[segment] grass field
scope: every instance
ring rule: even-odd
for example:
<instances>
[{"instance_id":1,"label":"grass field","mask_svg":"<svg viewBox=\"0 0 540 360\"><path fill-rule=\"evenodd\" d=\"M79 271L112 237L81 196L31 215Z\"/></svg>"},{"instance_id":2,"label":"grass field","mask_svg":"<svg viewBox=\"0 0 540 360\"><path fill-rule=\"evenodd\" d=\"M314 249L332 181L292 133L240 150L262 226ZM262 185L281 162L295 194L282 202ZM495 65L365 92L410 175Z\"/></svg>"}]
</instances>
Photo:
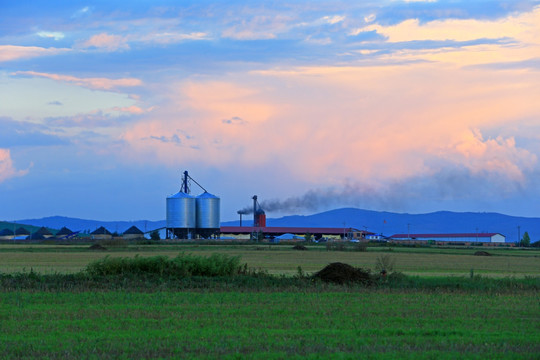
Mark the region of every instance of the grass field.
<instances>
[{"instance_id":1,"label":"grass field","mask_svg":"<svg viewBox=\"0 0 540 360\"><path fill-rule=\"evenodd\" d=\"M474 256L475 249L429 248L370 248L365 252L326 251L324 247L310 247L308 251L296 251L289 245L192 245L153 245L118 247L102 252L89 251L88 246L18 245L0 245L0 318L0 359L148 359L152 358L299 359L352 359L363 358L388 359L538 359L540 331L540 250L487 249L493 256ZM90 278L79 272L91 262L105 257L164 256L172 258L180 253L207 256L215 253L241 257L241 262L281 276L260 276L228 278L169 279L158 276L141 278L124 276ZM295 276L299 266L307 273L312 273L335 261L372 269L380 255L391 255L396 261L396 270L405 273L405 280L395 286L389 282L370 286L320 285L308 278Z\"/></svg>"},{"instance_id":2,"label":"grass field","mask_svg":"<svg viewBox=\"0 0 540 360\"><path fill-rule=\"evenodd\" d=\"M449 293L383 292L369 292L307 293L297 292L264 293L242 292L174 292L134 293L130 292L76 293L0 293L0 357L4 359L37 358L64 359L223 358L265 358L272 359L299 358L458 359L531 359L538 358L540 325L538 294L501 295Z\"/></svg>"},{"instance_id":3,"label":"grass field","mask_svg":"<svg viewBox=\"0 0 540 360\"><path fill-rule=\"evenodd\" d=\"M108 256L149 256L162 255L173 257L182 252L209 255L213 253L222 253L234 256L241 256L242 262L247 263L249 267L264 269L273 274L295 274L299 265L307 273L318 271L329 263L338 261L347 263L354 266L373 269L377 257L387 254L395 258L397 270L409 275L434 276L461 276L468 275L472 269L475 274L492 277L525 276L540 276L540 250L500 249L486 249L494 256L474 256L475 249L402 248L383 248L379 247L369 248L367 252L337 251L326 251L323 246L309 247L309 251L293 251L291 245L255 245L251 246L217 245L149 245L112 248L104 252L89 251L87 246L17 245L1 245L0 250L0 272L9 273L33 270L42 273L75 273L84 268L89 262Z\"/></svg>"}]
</instances>

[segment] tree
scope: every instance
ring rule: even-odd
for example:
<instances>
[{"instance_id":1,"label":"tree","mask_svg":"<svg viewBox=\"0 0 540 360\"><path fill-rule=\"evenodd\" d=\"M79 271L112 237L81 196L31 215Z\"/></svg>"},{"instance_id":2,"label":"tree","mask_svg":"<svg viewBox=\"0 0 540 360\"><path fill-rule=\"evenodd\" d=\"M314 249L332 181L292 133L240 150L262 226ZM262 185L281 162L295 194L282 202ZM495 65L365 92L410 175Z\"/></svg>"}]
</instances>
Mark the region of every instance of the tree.
<instances>
[{"instance_id":1,"label":"tree","mask_svg":"<svg viewBox=\"0 0 540 360\"><path fill-rule=\"evenodd\" d=\"M306 242L311 242L312 240L312 234L308 232L304 235L304 238Z\"/></svg>"},{"instance_id":2,"label":"tree","mask_svg":"<svg viewBox=\"0 0 540 360\"><path fill-rule=\"evenodd\" d=\"M155 230L150 233L150 239L153 240L160 240L160 235L158 230Z\"/></svg>"},{"instance_id":3,"label":"tree","mask_svg":"<svg viewBox=\"0 0 540 360\"><path fill-rule=\"evenodd\" d=\"M526 247L530 246L530 237L528 233L529 232L525 232L522 239L521 240L520 245Z\"/></svg>"}]
</instances>

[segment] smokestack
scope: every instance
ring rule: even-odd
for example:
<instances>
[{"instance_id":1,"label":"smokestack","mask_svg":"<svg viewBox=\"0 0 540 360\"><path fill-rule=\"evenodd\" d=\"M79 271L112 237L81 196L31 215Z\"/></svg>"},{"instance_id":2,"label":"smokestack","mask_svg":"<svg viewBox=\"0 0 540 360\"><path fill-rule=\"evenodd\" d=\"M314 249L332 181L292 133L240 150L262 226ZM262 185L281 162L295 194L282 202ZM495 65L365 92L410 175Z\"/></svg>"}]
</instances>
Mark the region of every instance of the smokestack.
<instances>
[{"instance_id":1,"label":"smokestack","mask_svg":"<svg viewBox=\"0 0 540 360\"><path fill-rule=\"evenodd\" d=\"M243 212L241 211L237 211L237 213L238 213L240 217L240 221L239 226L242 227L242 218Z\"/></svg>"},{"instance_id":2,"label":"smokestack","mask_svg":"<svg viewBox=\"0 0 540 360\"><path fill-rule=\"evenodd\" d=\"M255 227L259 226L258 222L257 209L257 195L255 195L252 197L253 201L253 215L254 213L253 222L253 226Z\"/></svg>"}]
</instances>

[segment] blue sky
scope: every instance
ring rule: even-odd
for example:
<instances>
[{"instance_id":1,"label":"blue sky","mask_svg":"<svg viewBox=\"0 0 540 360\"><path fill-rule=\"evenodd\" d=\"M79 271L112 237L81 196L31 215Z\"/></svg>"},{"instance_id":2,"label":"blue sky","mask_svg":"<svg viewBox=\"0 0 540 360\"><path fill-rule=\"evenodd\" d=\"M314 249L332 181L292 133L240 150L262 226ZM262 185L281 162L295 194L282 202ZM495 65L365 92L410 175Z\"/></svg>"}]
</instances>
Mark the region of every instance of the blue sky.
<instances>
[{"instance_id":1,"label":"blue sky","mask_svg":"<svg viewBox=\"0 0 540 360\"><path fill-rule=\"evenodd\" d=\"M364 1L352 4L344 1L207 1L189 2L167 1L22 2L0 1L0 201L0 219L10 220L58 215L105 220L164 219L165 197L179 190L181 173L186 170L208 190L222 198L222 220L232 220L255 193L272 210L268 215L306 214L346 206L378 210L417 213L441 210L499 212L512 215L537 216L540 212L540 102L540 1Z\"/></svg>"}]
</instances>

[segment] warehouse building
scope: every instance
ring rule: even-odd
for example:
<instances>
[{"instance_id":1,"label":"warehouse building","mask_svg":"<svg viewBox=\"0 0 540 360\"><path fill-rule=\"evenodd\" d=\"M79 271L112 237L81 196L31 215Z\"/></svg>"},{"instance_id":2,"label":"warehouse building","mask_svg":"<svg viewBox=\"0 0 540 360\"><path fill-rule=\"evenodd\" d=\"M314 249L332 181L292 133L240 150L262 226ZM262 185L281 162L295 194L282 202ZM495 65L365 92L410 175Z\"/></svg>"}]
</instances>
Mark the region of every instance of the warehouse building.
<instances>
[{"instance_id":1,"label":"warehouse building","mask_svg":"<svg viewBox=\"0 0 540 360\"><path fill-rule=\"evenodd\" d=\"M450 244L471 245L477 243L488 245L497 245L504 244L506 240L505 236L499 233L452 233L448 234L395 234L390 237L393 242L403 242L423 244L430 242L434 242L441 245Z\"/></svg>"}]
</instances>

